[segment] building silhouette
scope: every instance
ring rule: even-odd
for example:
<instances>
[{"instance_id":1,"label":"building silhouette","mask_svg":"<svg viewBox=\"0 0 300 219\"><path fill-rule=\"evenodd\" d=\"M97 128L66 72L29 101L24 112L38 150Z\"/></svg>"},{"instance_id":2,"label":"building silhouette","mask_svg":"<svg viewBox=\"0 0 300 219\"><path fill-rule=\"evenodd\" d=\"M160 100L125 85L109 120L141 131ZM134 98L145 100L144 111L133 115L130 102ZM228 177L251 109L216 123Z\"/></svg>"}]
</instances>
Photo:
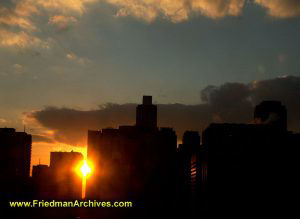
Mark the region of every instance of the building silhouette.
<instances>
[{"instance_id":1,"label":"building silhouette","mask_svg":"<svg viewBox=\"0 0 300 219\"><path fill-rule=\"evenodd\" d=\"M151 205L160 206L164 205L166 207L173 204L175 196L175 178L177 137L173 129L169 128L157 128L157 107L152 104L152 97L148 96L143 96L143 105L138 105L136 111L136 125L132 126L121 126L117 129L109 128L98 131L88 131L88 160L90 160L95 164L93 175L87 182L87 198L97 198L115 200L134 200L137 205L150 207Z\"/></svg>"},{"instance_id":2,"label":"building silhouette","mask_svg":"<svg viewBox=\"0 0 300 219\"><path fill-rule=\"evenodd\" d=\"M281 208L288 198L288 194L292 194L296 187L293 183L297 181L295 174L299 165L296 149L300 144L300 135L287 130L287 112L285 107L279 101L264 101L256 106L254 112L254 124L242 124L212 123L203 131L201 144L198 132L189 131L185 132L182 143L178 148L177 152L178 162L177 187L178 205L188 209L186 212L193 212L193 215L206 218L208 217L208 148L212 154L213 182L211 186L210 205L212 209L224 212L223 216L234 218L241 218L240 210L248 215L256 216L261 211L265 211L267 216L274 208Z\"/></svg>"},{"instance_id":3,"label":"building silhouette","mask_svg":"<svg viewBox=\"0 0 300 219\"><path fill-rule=\"evenodd\" d=\"M37 179L42 178L47 178L50 172L49 166L48 165L44 165L40 164L38 165L34 165L32 169L32 177Z\"/></svg>"},{"instance_id":4,"label":"building silhouette","mask_svg":"<svg viewBox=\"0 0 300 219\"><path fill-rule=\"evenodd\" d=\"M282 207L284 203L284 197L289 189L291 180L289 180L294 174L297 161L295 150L300 144L299 134L295 134L291 132L287 131L287 116L286 109L280 102L274 101L265 101L255 107L254 118L255 124L211 124L203 133L203 138L202 143L204 148L209 149L213 159L213 181L211 189L210 204L214 209L226 209L231 213L231 217L240 217L237 213L236 209L251 213L256 214L260 211L269 212L273 209Z\"/></svg>"},{"instance_id":5,"label":"building silhouette","mask_svg":"<svg viewBox=\"0 0 300 219\"><path fill-rule=\"evenodd\" d=\"M17 177L26 178L30 176L30 166L31 152L32 136L24 132L17 132L12 128L0 128L0 140L1 154L0 152L1 160L0 158L1 163L1 167L4 167L0 174L6 177Z\"/></svg>"},{"instance_id":6,"label":"building silhouette","mask_svg":"<svg viewBox=\"0 0 300 219\"><path fill-rule=\"evenodd\" d=\"M183 207L189 207L192 203L192 195L194 194L192 190L194 179L192 180L192 173L194 178L194 171L192 171L192 156L196 154L198 149L200 146L200 136L198 132L196 131L186 131L183 136L182 142L183 143L179 145L177 152L177 159L178 163L177 172L177 196L178 201L182 201L183 205L186 205Z\"/></svg>"},{"instance_id":7,"label":"building silhouette","mask_svg":"<svg viewBox=\"0 0 300 219\"><path fill-rule=\"evenodd\" d=\"M203 217L203 213L208 207L208 151L201 145L200 136L197 131L186 131L183 136L182 140L182 144L179 145L177 152L177 206L185 211L191 212L189 211L193 210L197 211L192 213L202 212L198 215Z\"/></svg>"},{"instance_id":8,"label":"building silhouette","mask_svg":"<svg viewBox=\"0 0 300 219\"><path fill-rule=\"evenodd\" d=\"M49 167L48 165L44 165L40 164L38 165L33 165L32 170L32 178L33 192L33 196L36 198L46 199L52 197L54 197L53 193L55 192L54 188L54 180Z\"/></svg>"},{"instance_id":9,"label":"building silhouette","mask_svg":"<svg viewBox=\"0 0 300 219\"><path fill-rule=\"evenodd\" d=\"M31 154L32 136L24 132L16 132L16 130L12 128L0 128L0 146L1 150L0 157L0 192L4 198L6 196L12 197L17 196L21 197L26 196L29 191L28 187L29 185Z\"/></svg>"},{"instance_id":10,"label":"building silhouette","mask_svg":"<svg viewBox=\"0 0 300 219\"><path fill-rule=\"evenodd\" d=\"M136 126L140 128L149 129L156 129L157 127L157 106L152 104L152 96L143 96L143 104L137 106L136 113Z\"/></svg>"},{"instance_id":11,"label":"building silhouette","mask_svg":"<svg viewBox=\"0 0 300 219\"><path fill-rule=\"evenodd\" d=\"M255 107L253 123L249 124L219 123L212 123L202 132L201 137L198 131L186 131L183 136L181 144L177 146L177 137L175 131L171 128L158 128L157 123L157 106L152 104L152 96L143 96L143 104L136 107L136 124L103 129L96 131L88 130L88 158L94 165L93 172L87 181L86 197L91 200L96 199L114 201L122 200L133 201L135 207L140 207L152 210L156 208L172 209L172 213L181 213L186 216L195 215L200 218L208 218L208 148L212 156L213 180L210 199L211 208L218 211L225 210L230 213L231 218L235 218L238 209L248 214L267 208L266 203L274 208L282 206L287 198L286 194L293 194L297 186L292 183L297 182L299 161L296 151L300 144L300 135L287 130L287 112L285 106L276 101L264 101ZM74 152L50 152L50 166L44 165L33 166L32 173L33 197L45 199L81 199L82 181L74 169L83 159L82 153ZM8 200L12 197L26 197L26 192L31 191L28 186L31 144L31 136L23 132L17 132L13 129L0 129L0 145L4 152L0 154L1 169L1 184L0 191Z\"/></svg>"},{"instance_id":12,"label":"building silhouette","mask_svg":"<svg viewBox=\"0 0 300 219\"><path fill-rule=\"evenodd\" d=\"M83 155L78 152L50 152L50 165L49 169L52 180L52 184L50 188L52 193L51 196L62 199L80 199L82 196L82 180L80 175L76 172L76 168L79 164L83 162Z\"/></svg>"},{"instance_id":13,"label":"building silhouette","mask_svg":"<svg viewBox=\"0 0 300 219\"><path fill-rule=\"evenodd\" d=\"M61 200L67 200L82 199L82 179L78 169L83 162L83 156L80 152L50 152L50 166L41 164L33 166L32 171L33 195L34 199L35 198L50 200L54 199Z\"/></svg>"}]
</instances>

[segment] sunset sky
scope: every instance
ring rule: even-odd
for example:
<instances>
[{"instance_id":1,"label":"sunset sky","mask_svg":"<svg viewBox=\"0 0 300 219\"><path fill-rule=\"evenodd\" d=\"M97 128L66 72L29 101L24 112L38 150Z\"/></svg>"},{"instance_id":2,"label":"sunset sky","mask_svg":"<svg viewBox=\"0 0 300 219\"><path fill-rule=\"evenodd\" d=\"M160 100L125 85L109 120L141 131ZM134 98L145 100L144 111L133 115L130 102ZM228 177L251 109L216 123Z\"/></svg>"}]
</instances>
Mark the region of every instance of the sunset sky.
<instances>
[{"instance_id":1,"label":"sunset sky","mask_svg":"<svg viewBox=\"0 0 300 219\"><path fill-rule=\"evenodd\" d=\"M86 144L86 133L88 129L96 129L134 123L135 115L135 104L140 102L144 94L151 95L158 106L159 125L174 127L180 139L184 130L190 129L201 131L211 122L240 122L251 123L253 106L262 100L271 99L281 100L287 107L289 118L289 128L294 131L300 131L300 12L300 0L115 0L0 0L0 127L12 127L21 132L26 124L26 131L33 135L32 164L48 163L50 150L68 151L73 150L83 151Z\"/></svg>"}]
</instances>

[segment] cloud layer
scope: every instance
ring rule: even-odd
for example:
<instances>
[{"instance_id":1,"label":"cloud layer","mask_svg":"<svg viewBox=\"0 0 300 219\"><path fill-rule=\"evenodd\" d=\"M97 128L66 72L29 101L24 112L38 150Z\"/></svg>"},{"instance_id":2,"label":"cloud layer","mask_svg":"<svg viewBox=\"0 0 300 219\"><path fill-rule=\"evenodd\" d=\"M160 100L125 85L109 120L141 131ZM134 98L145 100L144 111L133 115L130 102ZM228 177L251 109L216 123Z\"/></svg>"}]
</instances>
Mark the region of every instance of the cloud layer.
<instances>
[{"instance_id":1,"label":"cloud layer","mask_svg":"<svg viewBox=\"0 0 300 219\"><path fill-rule=\"evenodd\" d=\"M245 0L125 0L107 0L107 2L118 7L118 11L116 15L118 17L126 16L131 15L135 17L140 18L148 22L151 22L161 15L166 18L174 22L180 22L186 20L194 13L199 13L214 19L219 18L226 16L236 16L240 15L245 4Z\"/></svg>"},{"instance_id":2,"label":"cloud layer","mask_svg":"<svg viewBox=\"0 0 300 219\"><path fill-rule=\"evenodd\" d=\"M71 23L77 23L77 18L72 15L81 16L85 11L85 7L87 3L95 2L98 0L19 0L15 1L8 1L9 4L0 3L0 46L5 47L15 47L24 48L34 46L47 48L47 41L50 39L43 39L37 36L36 32L41 31L34 21L34 16L44 16L49 17L48 25L57 25L60 29L68 27Z\"/></svg>"},{"instance_id":3,"label":"cloud layer","mask_svg":"<svg viewBox=\"0 0 300 219\"><path fill-rule=\"evenodd\" d=\"M107 0L107 2L117 7L119 12L115 13L117 17L129 16L130 15L144 20L148 22L154 21L158 16L162 16L174 22L180 22L189 19L192 15L197 14L203 15L214 19L218 19L227 16L237 16L241 15L247 2L246 0ZM253 2L267 9L268 14L273 17L280 18L286 18L295 17L300 15L300 2L297 0L254 0Z\"/></svg>"},{"instance_id":4,"label":"cloud layer","mask_svg":"<svg viewBox=\"0 0 300 219\"><path fill-rule=\"evenodd\" d=\"M33 46L44 47L48 39L42 39L38 33L42 30L37 21L42 19L37 19L43 17L48 17L48 23L43 25L45 29L55 26L61 29L65 29L76 24L79 18L85 14L87 10L87 6L92 3L107 4L111 5L116 8L115 17L122 17L131 16L149 22L153 22L159 17L170 20L172 22L176 23L188 20L195 15L200 15L215 19L219 19L228 16L240 16L243 12L243 10L247 3L247 0L15 0L17 1L10 0L5 3L0 3L0 46L5 47L11 47L15 46L21 48ZM254 3L266 8L268 15L278 18L286 18L295 17L300 15L300 2L297 0L253 0Z\"/></svg>"},{"instance_id":5,"label":"cloud layer","mask_svg":"<svg viewBox=\"0 0 300 219\"><path fill-rule=\"evenodd\" d=\"M158 104L158 124L162 127L173 127L177 132L178 137L181 138L185 130L194 130L203 131L211 122L250 123L253 121L253 112L254 106L264 100L280 100L288 108L288 124L290 129L296 131L300 131L300 102L299 98L300 92L300 77L294 77L290 76L260 81L255 81L248 84L236 83L226 83L220 86L209 86L201 91L202 104L194 105L172 104ZM35 122L46 129L51 130L51 136L48 135L47 142L51 139L58 142L79 146L86 145L86 135L88 129L96 130L108 127L117 127L120 125L134 124L136 104L108 104L95 110L84 111L68 108L64 108L48 107L42 110L26 114L28 127Z\"/></svg>"}]
</instances>

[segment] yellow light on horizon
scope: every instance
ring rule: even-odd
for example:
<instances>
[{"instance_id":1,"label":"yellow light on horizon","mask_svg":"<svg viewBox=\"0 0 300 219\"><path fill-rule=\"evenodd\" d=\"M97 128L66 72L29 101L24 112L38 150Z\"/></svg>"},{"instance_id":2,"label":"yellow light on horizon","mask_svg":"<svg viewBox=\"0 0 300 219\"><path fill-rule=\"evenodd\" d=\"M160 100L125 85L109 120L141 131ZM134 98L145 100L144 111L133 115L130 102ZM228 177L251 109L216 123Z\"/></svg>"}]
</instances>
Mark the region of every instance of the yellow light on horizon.
<instances>
[{"instance_id":1,"label":"yellow light on horizon","mask_svg":"<svg viewBox=\"0 0 300 219\"><path fill-rule=\"evenodd\" d=\"M82 181L82 198L84 199L86 195L86 185L87 177L88 179L93 171L93 165L90 161L84 160L82 160L74 169L77 174L81 177Z\"/></svg>"},{"instance_id":2,"label":"yellow light on horizon","mask_svg":"<svg viewBox=\"0 0 300 219\"><path fill-rule=\"evenodd\" d=\"M86 177L87 175L91 173L91 168L88 164L86 160L84 160L84 161L81 167L80 166L80 171L82 175L82 176Z\"/></svg>"}]
</instances>

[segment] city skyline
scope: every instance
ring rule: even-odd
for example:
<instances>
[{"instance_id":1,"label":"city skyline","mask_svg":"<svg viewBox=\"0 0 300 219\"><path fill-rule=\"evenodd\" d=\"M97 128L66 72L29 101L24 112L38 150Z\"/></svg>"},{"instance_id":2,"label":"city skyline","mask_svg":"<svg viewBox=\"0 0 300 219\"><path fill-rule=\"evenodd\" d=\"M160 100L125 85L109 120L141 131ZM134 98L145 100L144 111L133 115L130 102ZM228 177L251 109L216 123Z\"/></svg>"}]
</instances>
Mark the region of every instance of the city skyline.
<instances>
[{"instance_id":1,"label":"city skyline","mask_svg":"<svg viewBox=\"0 0 300 219\"><path fill-rule=\"evenodd\" d=\"M41 151L32 148L33 152L31 152L31 161L30 170L33 166L40 165L50 165L50 154L54 152L68 153L73 152L78 152L83 155L84 159L87 160L88 158L87 154L88 144L88 134L90 130L93 130L93 125L88 128L84 129L85 135L83 135L87 144L82 146L72 146L72 144L65 144L65 147L57 145L41 152L45 154L48 153L41 163L41 159L44 155L39 153ZM275 115L271 116L267 114L258 113L256 108L264 103L268 104L269 103L275 102L275 105L269 105L272 107L277 107L278 103L281 104L280 101L269 101L264 101L255 107L254 115L253 113L248 115L249 119L246 124L267 123L272 123L272 120L276 121L278 119L276 114L278 113L274 111ZM188 128L185 126L179 133L175 132L177 140L177 147L180 147L180 144L182 144L182 137L184 138L185 132L193 131L202 133L202 132L209 128L212 123L223 124L223 122L219 120L213 121L208 120L206 126L199 130L196 128ZM119 129L117 128L124 129L128 126L128 127L138 125L136 126L140 126L138 121L142 118L139 114L137 109L137 116L133 116L132 120L136 119L136 122L128 123L118 123L114 127L110 126L106 126L96 130L99 130L95 132L99 132L102 128L102 130ZM155 127L162 128L174 128L172 123L168 124L165 123L163 127L161 121L158 120L157 116L157 112L160 107L155 106L155 114L151 117L155 117L154 121L155 121ZM282 123L284 127L292 132L296 130L290 130L288 124L287 116L280 115L279 119L280 118L284 118L283 123ZM152 105L152 96L147 96L143 96L143 104L147 103L147 98L149 97ZM31 133L27 132L24 127L24 130L17 133L29 135ZM231 121L227 124L242 124L242 122ZM139 107L144 105L131 105L129 106L139 109ZM265 116L264 120L257 120L256 117L260 117ZM164 115L164 116L171 111L167 110ZM287 115L287 110L284 105L285 113ZM262 112L269 108L262 108ZM180 119L184 120L182 121L187 121L185 117ZM14 130L14 128L7 128L7 130ZM116 108L114 111L122 109L122 108ZM200 110L196 108L190 111ZM77 125L74 129L78 129ZM65 111L66 115L70 112L66 112ZM152 110L149 112L153 114ZM150 124L154 123L154 122L150 122ZM146 116L144 119L148 117ZM31 169L30 174L31 176Z\"/></svg>"},{"instance_id":2,"label":"city skyline","mask_svg":"<svg viewBox=\"0 0 300 219\"><path fill-rule=\"evenodd\" d=\"M157 127L157 106L152 104L152 96L143 96L142 104L136 105L136 120L135 125L122 125L117 128L107 128L100 130L88 130L88 156L86 161L81 153L75 152L51 152L51 161L49 167L45 165L34 166L34 175L29 178L29 166L28 161L31 155L31 136L23 132L16 132L11 128L0 128L0 138L1 148L6 149L1 155L1 161L8 164L7 172L1 172L3 198L24 199L41 198L47 200L91 200L100 198L104 200L128 200L133 201L135 211L141 207L143 213L147 215L147 210L155 211L164 209L168 212L176 206L175 212L182 213L186 215L197 215L206 218L208 213L208 148L216 159L214 159L216 180L213 186L213 196L211 204L216 209L223 206L227 206L233 215L239 215L234 208L229 207L236 202L240 208L246 211L250 208L255 211L264 205L267 198L275 205L282 205L281 192L285 195L286 187L281 185L289 184L285 177L278 179L278 174L289 170L286 175L290 180L294 175L287 174L294 171L298 162L295 151L299 144L300 134L290 131L287 126L288 113L285 105L278 101L263 101L254 108L252 124L238 123L211 123L203 132L186 130L178 147L178 137L172 127ZM97 216L102 215L101 211L85 211L70 209L72 219L74 215ZM259 200L254 204L250 197L257 198L261 196L266 199ZM114 215L116 211L109 211L109 215Z\"/></svg>"},{"instance_id":3,"label":"city skyline","mask_svg":"<svg viewBox=\"0 0 300 219\"><path fill-rule=\"evenodd\" d=\"M285 218L294 202L289 196L297 190L298 149L300 142L300 0L0 0L0 217L41 219L54 218L86 219L99 218L147 218L158 217L207 218L220 213L222 217L239 218L268 217L282 210ZM208 199L208 150L211 154L213 163L213 180Z\"/></svg>"},{"instance_id":4,"label":"city skyline","mask_svg":"<svg viewBox=\"0 0 300 219\"><path fill-rule=\"evenodd\" d=\"M252 1L236 0L209 0L143 1L131 0L127 1L115 0L65 0L43 1L23 0L13 1L9 0L0 2L0 127L13 127L22 132L26 125L26 130L33 135L33 164L49 163L49 151L66 151L77 150L84 154L85 138L85 131L88 127L99 129L126 124L134 124L134 109L143 94L152 95L158 107L159 126L172 125L181 138L185 128L201 131L211 122L229 122L252 123L252 108L262 100L278 100L283 102L289 112L288 123L291 130L300 132L299 115L300 76L298 59L300 50L299 34L300 8L298 0L256 0ZM81 127L77 131L73 127Z\"/></svg>"}]
</instances>

